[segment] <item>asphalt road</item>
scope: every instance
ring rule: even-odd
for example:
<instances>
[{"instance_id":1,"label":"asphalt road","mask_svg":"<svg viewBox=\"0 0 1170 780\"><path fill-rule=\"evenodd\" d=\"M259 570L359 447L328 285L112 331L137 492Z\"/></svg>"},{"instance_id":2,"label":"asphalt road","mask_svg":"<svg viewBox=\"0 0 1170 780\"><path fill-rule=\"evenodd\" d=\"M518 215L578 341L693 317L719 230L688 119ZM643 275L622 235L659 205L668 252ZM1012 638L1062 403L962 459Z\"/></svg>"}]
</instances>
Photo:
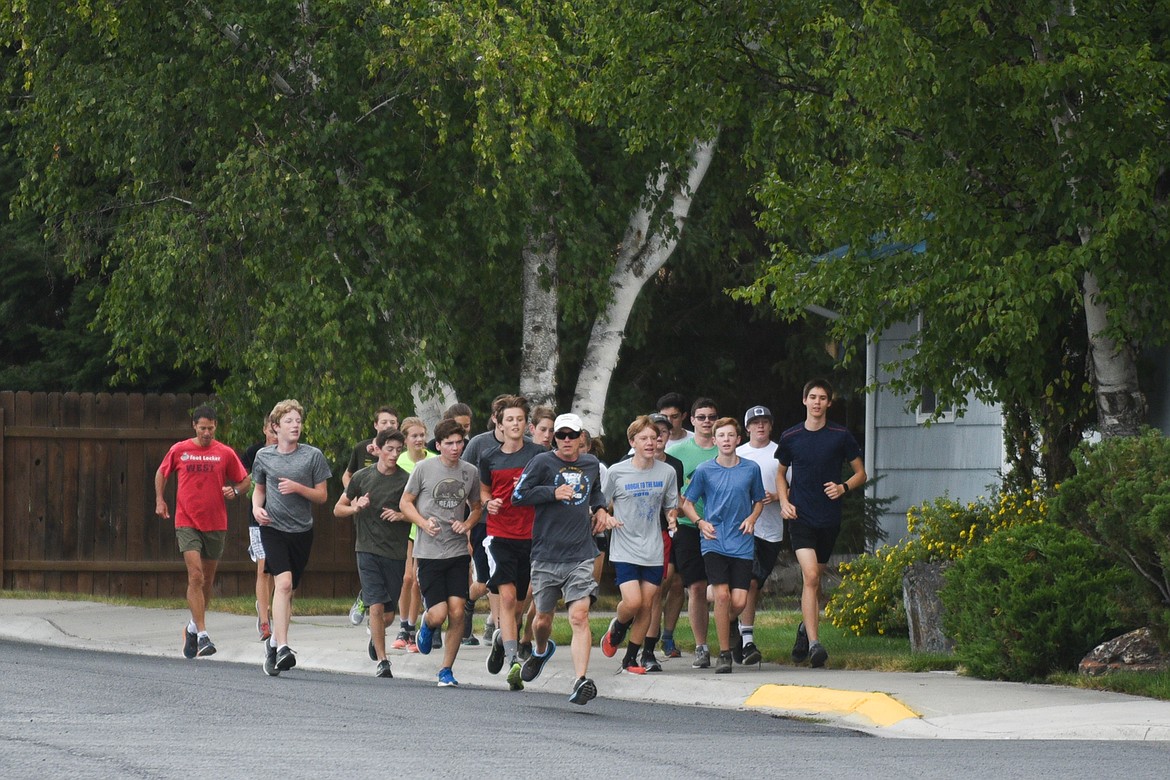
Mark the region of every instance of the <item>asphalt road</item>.
<instances>
[{"instance_id":1,"label":"asphalt road","mask_svg":"<svg viewBox=\"0 0 1170 780\"><path fill-rule=\"evenodd\" d=\"M374 777L397 776L738 778L844 776L916 778L921 777L1163 777L1170 762L1170 746L1161 743L1091 742L985 742L882 740L831 727L758 713L646 704L598 698L583 708L568 703L563 695L468 688L442 690L429 683L295 670L270 679L255 665L95 653L0 641L0 778L223 777Z\"/></svg>"}]
</instances>

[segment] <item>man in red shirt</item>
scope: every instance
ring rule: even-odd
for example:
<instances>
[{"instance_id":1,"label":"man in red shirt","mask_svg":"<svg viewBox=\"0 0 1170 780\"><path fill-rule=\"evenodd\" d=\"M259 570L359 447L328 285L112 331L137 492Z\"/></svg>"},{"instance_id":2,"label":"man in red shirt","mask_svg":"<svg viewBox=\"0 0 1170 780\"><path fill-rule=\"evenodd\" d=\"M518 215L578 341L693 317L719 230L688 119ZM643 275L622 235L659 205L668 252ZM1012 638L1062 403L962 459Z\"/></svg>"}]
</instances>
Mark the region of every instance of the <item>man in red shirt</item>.
<instances>
[{"instance_id":1,"label":"man in red shirt","mask_svg":"<svg viewBox=\"0 0 1170 780\"><path fill-rule=\"evenodd\" d=\"M163 494L171 472L179 472L174 519L178 544L186 565L188 578L187 596L191 617L184 631L184 654L186 658L211 655L217 652L206 631L205 614L211 599L215 574L223 552L227 529L226 500L234 500L247 491L251 479L234 450L215 440L217 417L213 407L205 405L194 409L192 419L195 437L177 443L171 447L155 474L156 515L163 519L170 519L170 511Z\"/></svg>"}]
</instances>

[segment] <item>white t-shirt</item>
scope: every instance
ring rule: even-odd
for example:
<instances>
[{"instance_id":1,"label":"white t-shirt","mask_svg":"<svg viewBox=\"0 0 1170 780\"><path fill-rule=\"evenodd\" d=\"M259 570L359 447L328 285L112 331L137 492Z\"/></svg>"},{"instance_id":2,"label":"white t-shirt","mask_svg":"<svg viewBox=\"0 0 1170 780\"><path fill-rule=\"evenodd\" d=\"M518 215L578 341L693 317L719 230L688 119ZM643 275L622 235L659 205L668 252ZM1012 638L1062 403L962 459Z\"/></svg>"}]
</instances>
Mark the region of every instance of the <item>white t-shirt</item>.
<instances>
[{"instance_id":1,"label":"white t-shirt","mask_svg":"<svg viewBox=\"0 0 1170 780\"><path fill-rule=\"evenodd\" d=\"M749 442L739 446L735 452L742 458L751 460L759 465L766 492L775 493L777 475L779 464L775 456L777 446L776 442L769 442L766 446L754 449ZM755 526L754 535L768 542L778 542L783 540L783 521L779 501L775 501L765 504Z\"/></svg>"},{"instance_id":2,"label":"white t-shirt","mask_svg":"<svg viewBox=\"0 0 1170 780\"><path fill-rule=\"evenodd\" d=\"M682 429L685 435L678 439L669 439L665 447L665 451L669 451L674 447L682 444L694 438L694 434L692 430Z\"/></svg>"}]
</instances>

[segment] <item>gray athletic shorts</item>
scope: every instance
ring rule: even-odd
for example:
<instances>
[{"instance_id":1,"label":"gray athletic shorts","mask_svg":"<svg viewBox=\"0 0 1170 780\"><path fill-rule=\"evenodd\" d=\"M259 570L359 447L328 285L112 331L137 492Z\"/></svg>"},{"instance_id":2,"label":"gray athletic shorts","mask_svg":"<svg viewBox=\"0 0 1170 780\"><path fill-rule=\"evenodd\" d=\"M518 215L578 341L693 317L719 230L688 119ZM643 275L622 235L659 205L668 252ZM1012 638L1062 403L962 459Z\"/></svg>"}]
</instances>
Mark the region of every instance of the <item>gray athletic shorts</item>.
<instances>
[{"instance_id":1,"label":"gray athletic shorts","mask_svg":"<svg viewBox=\"0 0 1170 780\"><path fill-rule=\"evenodd\" d=\"M597 599L598 586L593 577L594 558L583 561L576 563L544 562L533 560L531 564L531 584L535 606L538 612L545 613L554 612L560 597L568 605L588 596L591 604Z\"/></svg>"}]
</instances>

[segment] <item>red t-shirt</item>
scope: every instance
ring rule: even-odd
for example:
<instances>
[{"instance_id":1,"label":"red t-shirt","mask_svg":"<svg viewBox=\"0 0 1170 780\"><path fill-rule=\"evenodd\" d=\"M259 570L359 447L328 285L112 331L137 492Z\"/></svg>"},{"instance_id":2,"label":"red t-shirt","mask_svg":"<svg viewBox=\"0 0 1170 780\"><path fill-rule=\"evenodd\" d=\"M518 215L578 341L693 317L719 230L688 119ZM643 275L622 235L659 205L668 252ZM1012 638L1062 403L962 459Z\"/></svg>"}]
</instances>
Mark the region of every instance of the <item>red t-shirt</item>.
<instances>
[{"instance_id":1,"label":"red t-shirt","mask_svg":"<svg viewBox=\"0 0 1170 780\"><path fill-rule=\"evenodd\" d=\"M481 482L490 486L493 499L502 499L502 506L497 514L485 514L487 521L487 532L489 536L518 540L531 539L534 519L534 508L529 506L513 506L511 498L516 482L530 460L545 450L545 448L526 440L519 451L508 454L498 447L481 456L479 463Z\"/></svg>"},{"instance_id":2,"label":"red t-shirt","mask_svg":"<svg viewBox=\"0 0 1170 780\"><path fill-rule=\"evenodd\" d=\"M240 482L247 476L247 472L233 449L215 440L206 448L202 447L192 438L174 444L164 458L160 468L165 478L173 472L178 472L178 484L174 527L193 527L200 531L227 531L227 512L222 490L223 486Z\"/></svg>"}]
</instances>

